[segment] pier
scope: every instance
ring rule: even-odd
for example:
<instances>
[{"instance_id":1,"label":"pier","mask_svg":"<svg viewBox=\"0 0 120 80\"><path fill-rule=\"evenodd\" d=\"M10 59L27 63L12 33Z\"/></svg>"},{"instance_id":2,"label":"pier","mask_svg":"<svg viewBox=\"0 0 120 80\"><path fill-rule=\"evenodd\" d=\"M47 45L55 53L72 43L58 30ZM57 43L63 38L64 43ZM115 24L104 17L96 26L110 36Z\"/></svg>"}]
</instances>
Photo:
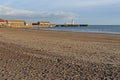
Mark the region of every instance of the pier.
<instances>
[{"instance_id":1,"label":"pier","mask_svg":"<svg viewBox=\"0 0 120 80\"><path fill-rule=\"evenodd\" d=\"M73 20L72 18L72 22L68 24L57 24L56 27L60 27L58 26L63 27L83 27L81 26L85 27L89 25L87 24L75 24L74 18Z\"/></svg>"},{"instance_id":2,"label":"pier","mask_svg":"<svg viewBox=\"0 0 120 80\"><path fill-rule=\"evenodd\" d=\"M57 24L56 27L84 27L88 26L88 24Z\"/></svg>"}]
</instances>

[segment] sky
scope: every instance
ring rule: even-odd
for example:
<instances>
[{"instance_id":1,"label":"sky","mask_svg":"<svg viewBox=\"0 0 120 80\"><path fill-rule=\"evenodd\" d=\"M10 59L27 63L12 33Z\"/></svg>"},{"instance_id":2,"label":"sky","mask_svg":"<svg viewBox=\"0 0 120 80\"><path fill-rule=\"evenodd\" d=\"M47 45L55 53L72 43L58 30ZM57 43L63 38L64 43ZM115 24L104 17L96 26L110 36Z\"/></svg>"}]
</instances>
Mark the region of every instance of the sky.
<instances>
[{"instance_id":1,"label":"sky","mask_svg":"<svg viewBox=\"0 0 120 80\"><path fill-rule=\"evenodd\" d=\"M0 18L7 19L17 19L24 20L27 22L47 21L49 21L53 23L62 24L67 23L71 23L71 22L73 18L76 24L80 23L83 24L100 25L120 25L120 0L1 0L0 3Z\"/></svg>"}]
</instances>

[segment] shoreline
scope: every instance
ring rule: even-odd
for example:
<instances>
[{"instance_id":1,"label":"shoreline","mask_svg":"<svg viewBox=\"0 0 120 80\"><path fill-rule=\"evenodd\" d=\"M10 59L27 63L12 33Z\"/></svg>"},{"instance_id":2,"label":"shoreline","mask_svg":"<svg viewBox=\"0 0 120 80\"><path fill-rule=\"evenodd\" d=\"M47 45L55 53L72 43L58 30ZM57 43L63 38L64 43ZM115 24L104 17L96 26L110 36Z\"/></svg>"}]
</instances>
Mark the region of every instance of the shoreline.
<instances>
[{"instance_id":1,"label":"shoreline","mask_svg":"<svg viewBox=\"0 0 120 80\"><path fill-rule=\"evenodd\" d=\"M50 30L46 28L7 28L9 29L13 30L11 29L16 30L20 30L18 29L23 30L31 30L32 32L32 30L36 31L34 30L39 31L44 31L57 32L62 32L75 33L79 33L92 34L99 34L112 35L120 35L120 33L116 33L116 32L111 33L107 32L109 33L105 32L107 33L101 32L83 32L85 31L81 32L69 31L57 30Z\"/></svg>"},{"instance_id":2,"label":"shoreline","mask_svg":"<svg viewBox=\"0 0 120 80\"><path fill-rule=\"evenodd\" d=\"M100 40L102 39L107 40L106 42L108 41L109 42L109 40L112 40L113 38L116 38L116 41L120 42L119 40L120 40L119 36L120 36L120 34L111 34L111 33L94 33L94 32L73 32L73 31L57 31L57 30L44 30L44 29L36 29L34 30L34 29L20 29L20 30L25 30L26 31L27 30L27 31L35 31L35 32L41 32L43 34L45 33L48 37L50 36L53 37L52 35L55 35L54 37L59 37L59 38L62 38L62 34L65 36L65 38L68 38L68 39L71 38L71 37L76 38L79 36L81 37L82 36L82 39L85 34L85 37L87 37L88 40L89 41L89 38L91 38L91 40L90 41L93 40L93 43L95 39L94 38L101 38L99 40L98 39L96 39L96 42L98 40L98 43L99 41L101 42ZM19 31L19 29L15 29L15 30L18 30ZM50 33L51 35L48 35ZM73 35L73 36L70 36L70 35ZM108 40L107 40L107 37L108 37ZM56 34L58 34L58 36ZM10 28L11 29L11 28ZM13 30L14 30L14 29ZM47 34L46 33L47 33ZM59 33L59 34L58 34ZM64 35L65 34L65 35ZM97 37L98 36L98 37ZM85 41L86 41L86 40Z\"/></svg>"},{"instance_id":3,"label":"shoreline","mask_svg":"<svg viewBox=\"0 0 120 80\"><path fill-rule=\"evenodd\" d=\"M27 29L34 30L42 30L55 31L65 32L69 32L82 33L90 33L103 34L111 34L120 35L120 33L118 32L112 32L100 31L75 31L63 30L52 30L49 28L29 28Z\"/></svg>"},{"instance_id":4,"label":"shoreline","mask_svg":"<svg viewBox=\"0 0 120 80\"><path fill-rule=\"evenodd\" d=\"M58 79L56 80L63 79L68 79L77 80L81 79L82 80L89 79L93 80L106 79L119 79L120 77L119 72L120 66L120 35L112 34L84 33L60 31L40 30L17 29L14 29L0 28L0 79L11 79L22 80L20 79L29 80L37 80L42 79L46 80L53 79L53 80Z\"/></svg>"}]
</instances>

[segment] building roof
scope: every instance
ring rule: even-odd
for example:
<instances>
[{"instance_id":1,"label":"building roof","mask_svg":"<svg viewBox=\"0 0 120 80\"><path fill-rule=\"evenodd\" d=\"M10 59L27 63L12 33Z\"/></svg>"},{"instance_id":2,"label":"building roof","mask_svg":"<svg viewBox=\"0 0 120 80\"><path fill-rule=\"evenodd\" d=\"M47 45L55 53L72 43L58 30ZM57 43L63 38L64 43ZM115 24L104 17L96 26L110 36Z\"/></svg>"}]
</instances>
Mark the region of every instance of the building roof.
<instances>
[{"instance_id":1,"label":"building roof","mask_svg":"<svg viewBox=\"0 0 120 80\"><path fill-rule=\"evenodd\" d=\"M6 21L15 22L26 22L23 20L8 20Z\"/></svg>"},{"instance_id":2,"label":"building roof","mask_svg":"<svg viewBox=\"0 0 120 80\"><path fill-rule=\"evenodd\" d=\"M38 21L41 23L51 23L48 21Z\"/></svg>"},{"instance_id":3,"label":"building roof","mask_svg":"<svg viewBox=\"0 0 120 80\"><path fill-rule=\"evenodd\" d=\"M0 22L5 22L6 20L0 18Z\"/></svg>"},{"instance_id":4,"label":"building roof","mask_svg":"<svg viewBox=\"0 0 120 80\"><path fill-rule=\"evenodd\" d=\"M0 20L5 20L1 18L0 18Z\"/></svg>"}]
</instances>

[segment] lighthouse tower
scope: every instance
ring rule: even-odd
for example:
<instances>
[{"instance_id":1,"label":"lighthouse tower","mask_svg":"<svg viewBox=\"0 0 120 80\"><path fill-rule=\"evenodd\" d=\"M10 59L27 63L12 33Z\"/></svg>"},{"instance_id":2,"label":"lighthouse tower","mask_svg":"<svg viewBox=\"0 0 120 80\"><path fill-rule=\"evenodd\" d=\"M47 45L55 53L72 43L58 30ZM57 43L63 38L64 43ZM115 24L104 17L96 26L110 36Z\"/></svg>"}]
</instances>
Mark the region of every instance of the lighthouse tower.
<instances>
[{"instance_id":1,"label":"lighthouse tower","mask_svg":"<svg viewBox=\"0 0 120 80\"><path fill-rule=\"evenodd\" d=\"M72 25L76 24L75 23L73 18L72 21Z\"/></svg>"}]
</instances>

